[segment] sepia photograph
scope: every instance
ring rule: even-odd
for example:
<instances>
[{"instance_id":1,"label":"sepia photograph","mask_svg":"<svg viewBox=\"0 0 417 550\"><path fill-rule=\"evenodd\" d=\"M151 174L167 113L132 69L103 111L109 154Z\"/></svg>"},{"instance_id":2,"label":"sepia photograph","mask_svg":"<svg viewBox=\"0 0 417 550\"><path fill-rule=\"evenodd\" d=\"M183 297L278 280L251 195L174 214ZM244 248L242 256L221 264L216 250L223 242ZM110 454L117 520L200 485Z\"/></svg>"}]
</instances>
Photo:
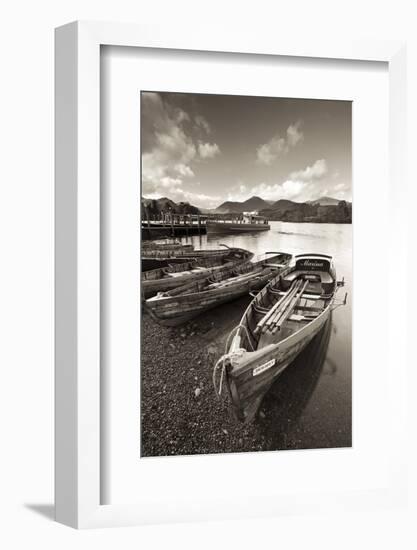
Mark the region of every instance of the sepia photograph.
<instances>
[{"instance_id":1,"label":"sepia photograph","mask_svg":"<svg viewBox=\"0 0 417 550\"><path fill-rule=\"evenodd\" d=\"M338 100L222 95L157 91L140 91L141 176L140 180L141 266L140 298L141 310L141 336L140 359L141 457L339 448L352 446L352 102Z\"/></svg>"}]
</instances>

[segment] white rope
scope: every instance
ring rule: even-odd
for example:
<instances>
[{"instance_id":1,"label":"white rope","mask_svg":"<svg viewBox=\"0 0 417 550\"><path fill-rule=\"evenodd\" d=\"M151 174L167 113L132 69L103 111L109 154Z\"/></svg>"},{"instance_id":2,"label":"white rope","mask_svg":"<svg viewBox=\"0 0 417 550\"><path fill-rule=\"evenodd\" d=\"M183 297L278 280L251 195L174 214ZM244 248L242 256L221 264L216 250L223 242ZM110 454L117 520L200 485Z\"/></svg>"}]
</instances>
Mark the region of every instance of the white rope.
<instances>
[{"instance_id":1,"label":"white rope","mask_svg":"<svg viewBox=\"0 0 417 550\"><path fill-rule=\"evenodd\" d=\"M213 370L213 374L212 377L214 389L217 396L219 397L221 396L224 376L224 374L226 366L225 361L228 356L224 355L220 357L220 358L216 363ZM216 381L216 374L221 364L221 372L219 386L217 390Z\"/></svg>"},{"instance_id":2,"label":"white rope","mask_svg":"<svg viewBox=\"0 0 417 550\"><path fill-rule=\"evenodd\" d=\"M242 348L233 352L228 353L229 346L229 342L233 334L241 328L243 328L246 333L246 336L252 351L254 351L254 349L250 339L248 330L245 325L240 324L234 327L227 337L225 349L225 354L220 357L216 363L213 369L213 373L212 377L214 389L217 396L219 397L221 396L225 372L226 370L226 360L231 359L235 356L239 356L246 350ZM220 379L218 388L217 389L216 378L217 372L221 367Z\"/></svg>"}]
</instances>

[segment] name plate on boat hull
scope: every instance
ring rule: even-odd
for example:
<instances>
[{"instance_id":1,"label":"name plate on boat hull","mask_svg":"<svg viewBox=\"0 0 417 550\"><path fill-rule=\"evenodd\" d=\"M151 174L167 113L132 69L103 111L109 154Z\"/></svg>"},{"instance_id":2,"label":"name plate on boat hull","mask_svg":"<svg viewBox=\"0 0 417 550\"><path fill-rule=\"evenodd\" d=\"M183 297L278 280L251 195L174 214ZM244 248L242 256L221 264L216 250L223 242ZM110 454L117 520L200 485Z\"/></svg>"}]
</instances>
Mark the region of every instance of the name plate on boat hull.
<instances>
[{"instance_id":1,"label":"name plate on boat hull","mask_svg":"<svg viewBox=\"0 0 417 550\"><path fill-rule=\"evenodd\" d=\"M271 368L271 367L275 365L276 360L275 358L268 361L268 362L253 369L253 376L256 376Z\"/></svg>"},{"instance_id":2,"label":"name plate on boat hull","mask_svg":"<svg viewBox=\"0 0 417 550\"><path fill-rule=\"evenodd\" d=\"M313 258L304 258L306 259L301 259L296 262L296 269L299 270L322 271L329 271L330 267L330 264L328 260L319 259Z\"/></svg>"}]
</instances>

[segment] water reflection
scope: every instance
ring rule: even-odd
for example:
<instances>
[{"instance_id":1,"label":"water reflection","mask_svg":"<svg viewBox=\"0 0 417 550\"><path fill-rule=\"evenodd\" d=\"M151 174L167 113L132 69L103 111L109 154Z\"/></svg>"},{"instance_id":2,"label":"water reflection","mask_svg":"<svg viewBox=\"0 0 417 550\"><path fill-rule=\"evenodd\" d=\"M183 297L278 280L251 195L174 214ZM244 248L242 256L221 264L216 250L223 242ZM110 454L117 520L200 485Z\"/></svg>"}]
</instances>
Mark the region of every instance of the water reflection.
<instances>
[{"instance_id":1,"label":"water reflection","mask_svg":"<svg viewBox=\"0 0 417 550\"><path fill-rule=\"evenodd\" d=\"M266 395L261 405L261 416L259 424L261 432L269 440L270 448L287 448L287 441L288 431L296 428L299 419L310 400L318 382L324 366L330 338L332 321L331 316L320 332L295 360L282 374Z\"/></svg>"}]
</instances>

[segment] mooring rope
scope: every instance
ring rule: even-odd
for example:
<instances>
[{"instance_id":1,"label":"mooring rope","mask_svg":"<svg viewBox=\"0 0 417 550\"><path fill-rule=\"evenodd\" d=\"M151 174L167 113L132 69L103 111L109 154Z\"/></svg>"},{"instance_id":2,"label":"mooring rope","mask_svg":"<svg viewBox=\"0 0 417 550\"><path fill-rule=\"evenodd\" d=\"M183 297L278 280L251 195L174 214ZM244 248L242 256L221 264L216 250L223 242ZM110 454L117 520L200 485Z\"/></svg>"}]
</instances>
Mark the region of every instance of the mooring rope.
<instances>
[{"instance_id":1,"label":"mooring rope","mask_svg":"<svg viewBox=\"0 0 417 550\"><path fill-rule=\"evenodd\" d=\"M222 392L224 378L226 367L226 359L231 358L234 356L240 355L245 351L244 347L234 351L235 352L228 353L229 343L231 336L241 328L243 328L252 351L254 350L252 343L250 339L248 330L246 326L241 323L232 329L227 338L225 348L225 353L218 360L215 365L213 369L213 373L212 377L214 389L217 396L220 397ZM217 389L216 379L217 371L221 368L220 381Z\"/></svg>"}]
</instances>

